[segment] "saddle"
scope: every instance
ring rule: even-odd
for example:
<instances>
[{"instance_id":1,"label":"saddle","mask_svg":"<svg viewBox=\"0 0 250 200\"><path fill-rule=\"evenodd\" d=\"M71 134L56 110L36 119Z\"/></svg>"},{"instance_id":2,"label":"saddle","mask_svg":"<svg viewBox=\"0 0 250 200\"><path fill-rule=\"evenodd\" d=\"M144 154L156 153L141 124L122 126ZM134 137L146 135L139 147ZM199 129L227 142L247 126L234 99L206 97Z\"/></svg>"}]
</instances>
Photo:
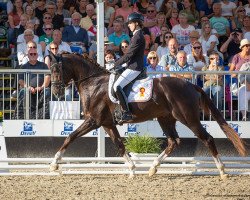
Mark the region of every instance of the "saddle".
<instances>
[{"instance_id":1,"label":"saddle","mask_svg":"<svg viewBox=\"0 0 250 200\"><path fill-rule=\"evenodd\" d=\"M152 96L153 83L153 79L149 78L146 73L146 69L141 72L138 77L128 84L123 90L125 93L128 99L128 103L135 102L145 102L150 100ZM115 71L115 74L111 74L110 76L109 83L109 96L111 101L116 104L116 106L114 112L114 122L117 122L121 120L123 112L120 105L119 106L118 101L113 88L114 83L119 77L125 69L123 68Z\"/></svg>"}]
</instances>

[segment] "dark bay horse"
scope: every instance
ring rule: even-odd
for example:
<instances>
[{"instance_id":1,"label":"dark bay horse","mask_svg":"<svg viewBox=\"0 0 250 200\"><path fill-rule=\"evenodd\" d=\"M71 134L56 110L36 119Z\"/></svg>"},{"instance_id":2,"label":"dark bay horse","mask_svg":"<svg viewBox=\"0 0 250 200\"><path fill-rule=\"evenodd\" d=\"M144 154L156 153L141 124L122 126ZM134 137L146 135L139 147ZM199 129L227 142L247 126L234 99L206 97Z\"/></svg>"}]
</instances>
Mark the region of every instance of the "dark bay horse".
<instances>
[{"instance_id":1,"label":"dark bay horse","mask_svg":"<svg viewBox=\"0 0 250 200\"><path fill-rule=\"evenodd\" d=\"M157 172L157 167L165 157L169 156L175 147L179 144L180 140L176 128L176 122L177 120L188 127L208 148L212 155L222 178L226 177L224 170L224 166L218 154L213 138L203 127L200 121L200 109L202 108L205 112L210 113L217 122L225 134L235 147L241 156L246 156L246 150L243 142L238 135L227 123L219 111L214 105L210 99L201 88L178 78L168 77L154 79L153 95L151 101L140 103L129 103L134 118L128 123L136 123L145 121L156 118L167 138L168 146L154 161L149 171L150 176ZM56 154L49 169L54 170L58 170L58 163L69 144L77 138L82 136L93 130L102 126L119 150L121 157L122 155L132 172L135 166L125 149L124 145L114 122L113 117L114 110L116 105L109 100L108 91L109 74L105 69L94 62L84 55L70 54L63 53L60 57L56 57L51 54L52 60L51 70L52 92L60 96L64 90L65 85L72 79L74 80L78 90L84 111L85 120L80 126L65 139L64 143Z\"/></svg>"}]
</instances>

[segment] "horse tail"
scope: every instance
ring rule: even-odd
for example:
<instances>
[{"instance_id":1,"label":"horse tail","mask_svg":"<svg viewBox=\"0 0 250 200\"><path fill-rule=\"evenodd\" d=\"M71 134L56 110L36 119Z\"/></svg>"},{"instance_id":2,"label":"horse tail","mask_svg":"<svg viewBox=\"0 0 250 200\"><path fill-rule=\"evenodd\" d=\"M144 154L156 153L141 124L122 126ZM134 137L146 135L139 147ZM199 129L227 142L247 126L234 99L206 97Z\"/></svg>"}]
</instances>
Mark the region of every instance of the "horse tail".
<instances>
[{"instance_id":1,"label":"horse tail","mask_svg":"<svg viewBox=\"0 0 250 200\"><path fill-rule=\"evenodd\" d=\"M220 127L223 131L226 136L233 144L241 156L246 156L247 154L246 147L245 149L245 144L233 128L231 128L224 118L220 112L213 103L212 101L203 90L199 86L195 85L194 84L194 88L200 93L200 105L204 110L205 113L209 113L209 110L214 119L216 120Z\"/></svg>"}]
</instances>

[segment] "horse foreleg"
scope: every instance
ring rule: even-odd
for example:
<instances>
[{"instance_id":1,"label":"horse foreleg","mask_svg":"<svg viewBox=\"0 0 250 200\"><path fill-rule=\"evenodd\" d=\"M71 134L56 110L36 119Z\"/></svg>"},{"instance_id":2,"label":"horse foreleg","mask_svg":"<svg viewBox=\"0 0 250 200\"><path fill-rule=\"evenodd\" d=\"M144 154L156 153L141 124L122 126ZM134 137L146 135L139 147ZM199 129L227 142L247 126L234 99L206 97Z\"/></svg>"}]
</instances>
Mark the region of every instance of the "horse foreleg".
<instances>
[{"instance_id":1,"label":"horse foreleg","mask_svg":"<svg viewBox=\"0 0 250 200\"><path fill-rule=\"evenodd\" d=\"M63 155L70 143L74 141L77 138L82 136L86 134L92 130L99 128L96 124L94 120L91 118L87 118L82 125L81 125L73 132L66 138L63 144L59 150L55 155L50 165L50 171L54 171L58 169L59 167L58 163L62 158Z\"/></svg>"},{"instance_id":2,"label":"horse foreleg","mask_svg":"<svg viewBox=\"0 0 250 200\"><path fill-rule=\"evenodd\" d=\"M166 149L154 160L152 165L149 170L149 176L153 176L157 171L157 167L161 165L160 164L164 159L170 155L177 145L178 143L179 145L179 138L176 139L176 140L172 138L168 138L168 145Z\"/></svg>"},{"instance_id":3,"label":"horse foreleg","mask_svg":"<svg viewBox=\"0 0 250 200\"><path fill-rule=\"evenodd\" d=\"M104 127L104 129L109 135L114 144L118 147L119 153L124 159L125 161L125 165L126 163L130 171L130 175L129 178L133 178L135 173L134 171L135 167L135 165L133 161L131 159L128 154L125 150L125 147L123 143L119 133L116 127L117 126L111 126L107 127Z\"/></svg>"}]
</instances>

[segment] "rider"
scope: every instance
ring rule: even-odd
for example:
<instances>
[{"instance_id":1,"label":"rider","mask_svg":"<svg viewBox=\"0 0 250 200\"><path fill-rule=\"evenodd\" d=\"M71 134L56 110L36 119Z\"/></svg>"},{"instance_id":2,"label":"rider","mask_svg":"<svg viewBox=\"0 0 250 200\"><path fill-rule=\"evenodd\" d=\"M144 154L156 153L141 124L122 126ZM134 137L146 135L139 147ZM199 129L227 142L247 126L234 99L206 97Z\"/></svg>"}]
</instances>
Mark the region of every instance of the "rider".
<instances>
[{"instance_id":1,"label":"rider","mask_svg":"<svg viewBox=\"0 0 250 200\"><path fill-rule=\"evenodd\" d=\"M127 98L123 90L123 88L136 78L143 70L144 62L144 57L145 41L144 36L142 30L144 17L141 14L137 13L133 12L135 13L131 13L128 17L128 26L130 30L133 34L127 53L118 60L115 62L114 67L118 67L125 63L127 63L125 71L123 72L115 82L113 87L116 95L123 110L123 115L121 121L127 121L132 119L132 115L129 108Z\"/></svg>"}]
</instances>

